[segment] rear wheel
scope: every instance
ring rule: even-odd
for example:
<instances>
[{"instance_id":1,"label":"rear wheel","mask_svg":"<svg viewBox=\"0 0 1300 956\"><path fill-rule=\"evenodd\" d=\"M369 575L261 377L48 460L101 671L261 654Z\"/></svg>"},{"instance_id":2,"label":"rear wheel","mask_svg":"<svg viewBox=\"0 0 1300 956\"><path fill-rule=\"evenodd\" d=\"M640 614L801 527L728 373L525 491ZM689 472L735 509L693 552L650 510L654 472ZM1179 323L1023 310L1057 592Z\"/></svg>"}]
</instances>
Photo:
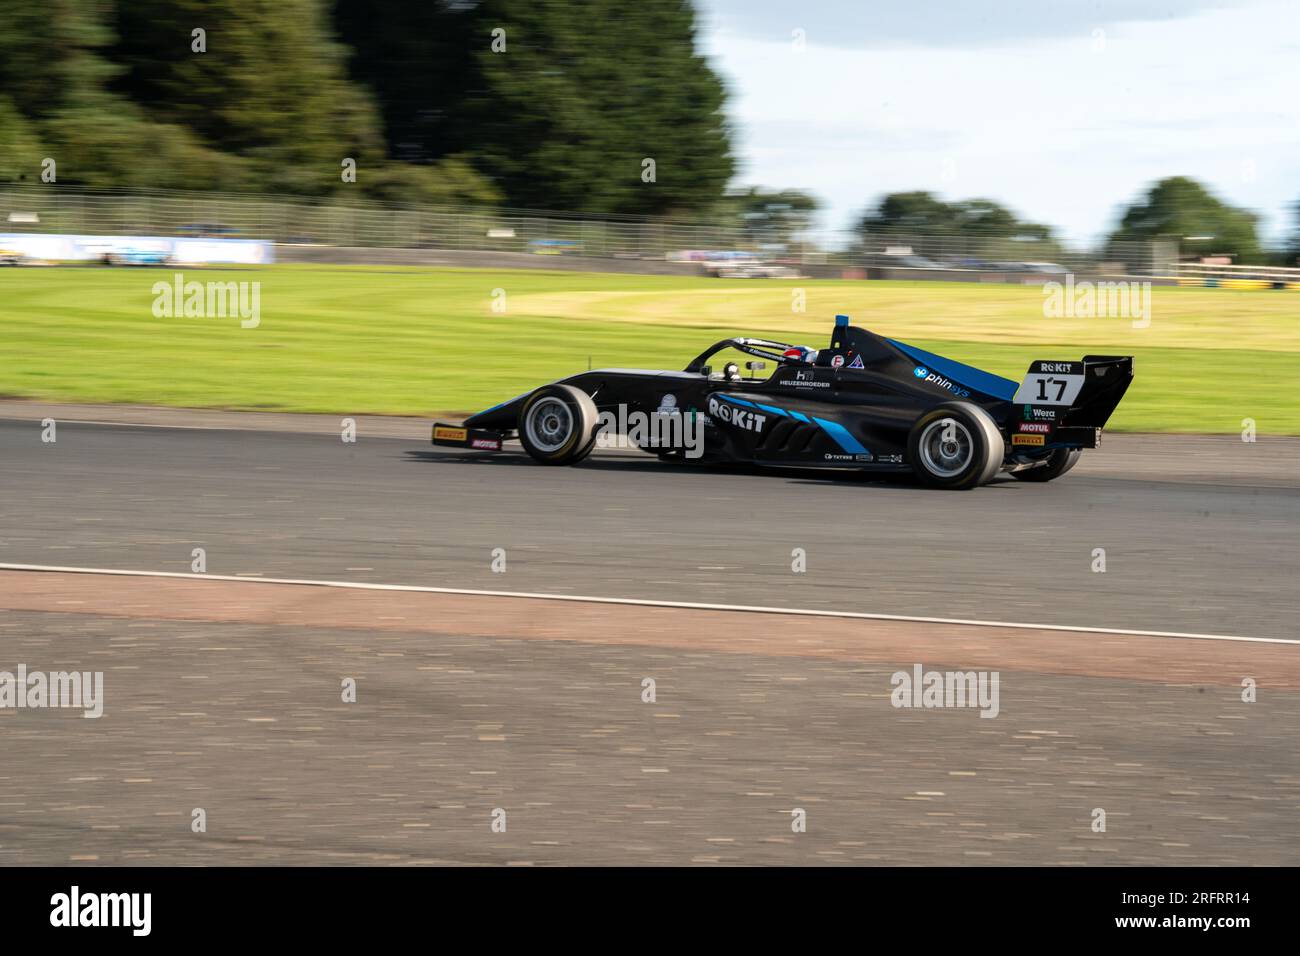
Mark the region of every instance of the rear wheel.
<instances>
[{"instance_id":1,"label":"rear wheel","mask_svg":"<svg viewBox=\"0 0 1300 956\"><path fill-rule=\"evenodd\" d=\"M538 389L529 396L519 414L518 434L522 445L531 457L544 464L563 465L576 463L589 455L595 445L598 422L598 412L590 396L576 387L563 384L553 384Z\"/></svg>"},{"instance_id":2,"label":"rear wheel","mask_svg":"<svg viewBox=\"0 0 1300 956\"><path fill-rule=\"evenodd\" d=\"M952 402L938 405L921 416L912 427L908 443L909 459L918 478L928 486L957 490L973 488L990 480L1000 469L1004 456L1004 443L995 423L984 409L967 402Z\"/></svg>"},{"instance_id":3,"label":"rear wheel","mask_svg":"<svg viewBox=\"0 0 1300 956\"><path fill-rule=\"evenodd\" d=\"M1018 471L1012 472L1012 476L1020 481L1041 482L1051 481L1069 471L1077 462L1081 454L1080 449L1062 449L1054 449L1046 459L1046 464Z\"/></svg>"}]
</instances>

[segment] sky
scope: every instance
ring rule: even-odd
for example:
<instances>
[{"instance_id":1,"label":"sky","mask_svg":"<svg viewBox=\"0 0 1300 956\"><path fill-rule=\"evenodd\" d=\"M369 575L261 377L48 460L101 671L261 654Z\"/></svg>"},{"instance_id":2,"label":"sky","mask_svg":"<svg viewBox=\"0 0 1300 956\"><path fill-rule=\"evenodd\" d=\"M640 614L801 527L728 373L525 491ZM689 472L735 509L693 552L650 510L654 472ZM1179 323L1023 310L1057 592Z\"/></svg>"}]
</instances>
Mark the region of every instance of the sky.
<instances>
[{"instance_id":1,"label":"sky","mask_svg":"<svg viewBox=\"0 0 1300 956\"><path fill-rule=\"evenodd\" d=\"M734 184L809 190L822 201L819 230L824 237L850 227L873 201L889 191L929 190L948 200L981 197L1000 201L1025 219L1051 224L1068 243L1085 247L1103 238L1151 182L1184 174L1204 182L1222 200L1259 213L1261 238L1272 245L1294 228L1293 205L1300 200L1300 0L788 0L698 0L701 47L729 88L728 108L740 170Z\"/></svg>"}]
</instances>

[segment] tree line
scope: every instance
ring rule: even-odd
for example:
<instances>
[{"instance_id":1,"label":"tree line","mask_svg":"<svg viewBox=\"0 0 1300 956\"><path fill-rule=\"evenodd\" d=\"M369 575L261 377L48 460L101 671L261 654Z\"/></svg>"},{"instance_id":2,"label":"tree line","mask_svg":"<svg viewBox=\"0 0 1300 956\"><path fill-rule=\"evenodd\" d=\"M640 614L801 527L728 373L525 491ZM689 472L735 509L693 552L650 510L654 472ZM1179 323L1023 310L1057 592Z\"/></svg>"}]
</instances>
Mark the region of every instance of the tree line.
<instances>
[{"instance_id":1,"label":"tree line","mask_svg":"<svg viewBox=\"0 0 1300 956\"><path fill-rule=\"evenodd\" d=\"M0 182L39 182L44 158L56 159L58 182L90 187L139 187L274 192L319 196L348 192L374 199L413 202L481 202L606 214L657 215L703 211L720 198L735 169L722 82L695 48L696 16L690 0L274 0L0 0Z\"/></svg>"},{"instance_id":2,"label":"tree line","mask_svg":"<svg viewBox=\"0 0 1300 956\"><path fill-rule=\"evenodd\" d=\"M1258 215L1223 202L1204 185L1188 177L1175 176L1153 183L1140 198L1128 205L1103 244L1103 250L1122 250L1124 243L1171 239L1178 243L1181 255L1229 255L1240 263L1264 264L1270 260L1292 264L1300 254L1300 201L1294 206L1295 229L1284 251L1265 251L1258 237ZM1049 226L1020 219L1014 212L991 200L976 199L947 202L925 191L888 194L879 200L857 223L857 232L864 238L934 235L1022 240L1055 245L1055 231Z\"/></svg>"}]
</instances>

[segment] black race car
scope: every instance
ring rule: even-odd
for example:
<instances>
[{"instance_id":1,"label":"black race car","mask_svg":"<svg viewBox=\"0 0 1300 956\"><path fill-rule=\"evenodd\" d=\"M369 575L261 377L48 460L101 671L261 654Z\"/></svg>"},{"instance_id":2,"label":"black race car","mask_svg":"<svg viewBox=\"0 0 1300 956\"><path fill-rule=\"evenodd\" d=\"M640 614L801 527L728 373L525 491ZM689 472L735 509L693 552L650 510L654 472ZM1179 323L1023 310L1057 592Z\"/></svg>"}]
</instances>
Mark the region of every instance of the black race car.
<instances>
[{"instance_id":1,"label":"black race car","mask_svg":"<svg viewBox=\"0 0 1300 956\"><path fill-rule=\"evenodd\" d=\"M680 372L606 368L577 374L473 415L462 424L434 423L432 439L434 445L500 451L503 442L516 436L530 456L544 464L575 464L599 445L631 446L667 459L743 462L766 466L851 468L875 472L912 472L928 486L957 489L977 487L1004 471L1024 481L1049 481L1065 473L1076 463L1081 449L1098 447L1101 431L1134 377L1132 357L1085 355L1081 361L1036 360L1019 383L850 325L847 316L837 316L829 347L819 350L749 337L725 339L705 350ZM732 349L761 360L745 362L746 375L734 361L713 369L710 358ZM770 361L776 366L768 377L758 375Z\"/></svg>"}]
</instances>

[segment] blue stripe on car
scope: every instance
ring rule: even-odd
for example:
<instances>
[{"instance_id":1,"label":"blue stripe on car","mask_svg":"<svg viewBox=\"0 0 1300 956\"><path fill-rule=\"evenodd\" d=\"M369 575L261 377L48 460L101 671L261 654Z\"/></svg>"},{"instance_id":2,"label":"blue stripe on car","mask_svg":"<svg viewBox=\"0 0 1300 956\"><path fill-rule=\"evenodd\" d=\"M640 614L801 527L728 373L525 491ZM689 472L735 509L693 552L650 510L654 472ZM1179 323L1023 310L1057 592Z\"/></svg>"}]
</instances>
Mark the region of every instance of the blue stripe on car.
<instances>
[{"instance_id":1,"label":"blue stripe on car","mask_svg":"<svg viewBox=\"0 0 1300 956\"><path fill-rule=\"evenodd\" d=\"M1018 383L1002 377L891 339L885 339L888 343L897 348L919 364L961 385L1005 401L1010 401L1017 391Z\"/></svg>"},{"instance_id":2,"label":"blue stripe on car","mask_svg":"<svg viewBox=\"0 0 1300 956\"><path fill-rule=\"evenodd\" d=\"M856 454L869 454L868 450L841 424L815 417L812 419L833 438L845 452Z\"/></svg>"},{"instance_id":3,"label":"blue stripe on car","mask_svg":"<svg viewBox=\"0 0 1300 956\"><path fill-rule=\"evenodd\" d=\"M810 418L802 413L796 411L783 409L759 403L755 403L729 395L718 393L716 397L727 402L751 408L755 408L779 416L788 416L804 423L815 423L829 435L845 452L855 454L870 454L869 450L865 447L841 424L814 416Z\"/></svg>"}]
</instances>

